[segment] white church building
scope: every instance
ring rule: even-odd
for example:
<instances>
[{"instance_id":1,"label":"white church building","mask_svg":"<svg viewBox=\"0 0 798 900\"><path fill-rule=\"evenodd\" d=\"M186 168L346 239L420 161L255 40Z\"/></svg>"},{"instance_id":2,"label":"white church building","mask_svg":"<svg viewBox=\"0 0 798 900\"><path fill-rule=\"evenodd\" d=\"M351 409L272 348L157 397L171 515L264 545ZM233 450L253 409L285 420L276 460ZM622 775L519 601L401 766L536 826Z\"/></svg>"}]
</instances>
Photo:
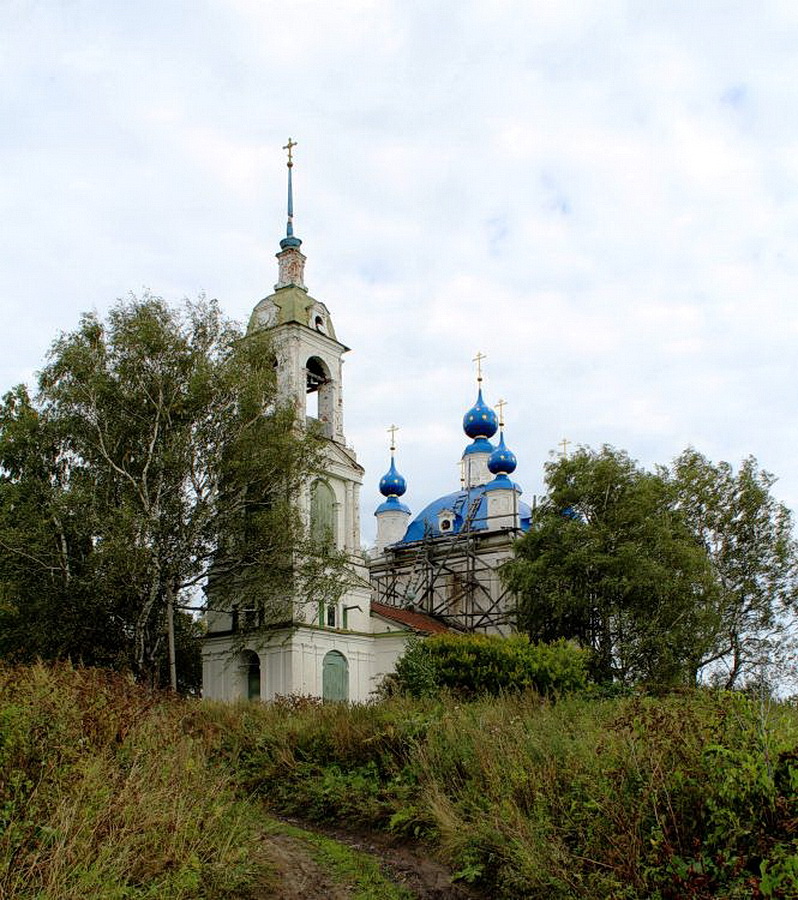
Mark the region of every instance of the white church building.
<instances>
[{"instance_id":1,"label":"white church building","mask_svg":"<svg viewBox=\"0 0 798 900\"><path fill-rule=\"evenodd\" d=\"M469 440L462 457L460 487L431 502L415 518L401 499L407 484L396 468L393 442L389 469L379 483L376 546L364 554L360 539L360 492L365 474L344 434L342 359L348 348L338 340L328 307L310 295L304 281L305 257L293 232L292 157L288 142L288 224L278 255L278 278L274 292L255 305L248 330L269 329L277 361L278 391L295 404L300 420L317 419L325 437L323 473L313 479L298 501L307 522L323 525L339 550L346 552L352 568L351 584L334 604L295 597L289 618L273 626L256 624L233 605L229 610L209 609L203 648L203 693L207 698L268 700L287 695L306 695L332 700L362 702L368 700L404 650L409 637L451 631L507 634L512 629L513 599L503 588L496 569L509 556L513 539L529 527L531 509L520 500L521 488L511 480L517 459L506 446L498 415L483 401L480 368L476 403L464 415L463 428Z\"/></svg>"}]
</instances>

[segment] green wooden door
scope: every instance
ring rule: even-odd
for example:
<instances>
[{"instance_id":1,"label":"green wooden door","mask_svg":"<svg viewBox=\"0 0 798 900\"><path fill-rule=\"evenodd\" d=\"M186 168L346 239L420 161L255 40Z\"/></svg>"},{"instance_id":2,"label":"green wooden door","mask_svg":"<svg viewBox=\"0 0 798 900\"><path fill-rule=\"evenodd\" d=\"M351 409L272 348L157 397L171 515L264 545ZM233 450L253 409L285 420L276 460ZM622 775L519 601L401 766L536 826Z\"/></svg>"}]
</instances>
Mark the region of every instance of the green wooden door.
<instances>
[{"instance_id":1,"label":"green wooden door","mask_svg":"<svg viewBox=\"0 0 798 900\"><path fill-rule=\"evenodd\" d=\"M330 651L325 656L323 662L323 701L348 701L348 663L345 657L339 651Z\"/></svg>"}]
</instances>

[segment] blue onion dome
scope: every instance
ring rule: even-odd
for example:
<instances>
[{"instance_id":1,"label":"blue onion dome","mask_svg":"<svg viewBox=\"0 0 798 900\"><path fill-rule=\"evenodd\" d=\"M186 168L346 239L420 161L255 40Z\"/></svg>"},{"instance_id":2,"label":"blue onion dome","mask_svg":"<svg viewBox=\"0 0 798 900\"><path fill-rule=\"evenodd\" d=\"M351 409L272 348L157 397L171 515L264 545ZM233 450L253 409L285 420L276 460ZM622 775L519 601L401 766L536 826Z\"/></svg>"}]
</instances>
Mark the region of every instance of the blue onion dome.
<instances>
[{"instance_id":1,"label":"blue onion dome","mask_svg":"<svg viewBox=\"0 0 798 900\"><path fill-rule=\"evenodd\" d=\"M380 493L386 497L400 497L406 492L407 486L405 478L396 470L393 454L389 470L380 480L379 487Z\"/></svg>"},{"instance_id":2,"label":"blue onion dome","mask_svg":"<svg viewBox=\"0 0 798 900\"><path fill-rule=\"evenodd\" d=\"M517 460L515 454L506 447L502 430L500 437L500 442L489 458L487 466L490 472L495 475L503 474L506 475L511 474L517 468Z\"/></svg>"},{"instance_id":3,"label":"blue onion dome","mask_svg":"<svg viewBox=\"0 0 798 900\"><path fill-rule=\"evenodd\" d=\"M482 396L482 392L480 387L476 404L465 414L463 421L463 427L466 434L471 438L490 438L495 434L498 428L498 418L494 410L485 404Z\"/></svg>"}]
</instances>

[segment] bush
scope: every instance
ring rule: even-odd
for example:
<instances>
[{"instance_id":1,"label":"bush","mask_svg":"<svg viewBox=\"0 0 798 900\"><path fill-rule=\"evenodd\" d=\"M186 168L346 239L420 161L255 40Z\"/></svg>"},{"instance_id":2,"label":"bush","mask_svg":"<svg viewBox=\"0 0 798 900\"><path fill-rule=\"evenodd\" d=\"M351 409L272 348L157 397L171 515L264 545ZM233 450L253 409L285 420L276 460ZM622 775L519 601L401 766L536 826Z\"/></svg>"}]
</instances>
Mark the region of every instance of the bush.
<instances>
[{"instance_id":1,"label":"bush","mask_svg":"<svg viewBox=\"0 0 798 900\"><path fill-rule=\"evenodd\" d=\"M586 686L587 653L566 641L532 644L524 634L505 638L496 636L442 634L413 642L397 664L394 684L399 691L415 697L436 696L445 691L466 698L484 695L496 696L511 692L521 692L532 689L545 696L550 696L581 689Z\"/></svg>"}]
</instances>

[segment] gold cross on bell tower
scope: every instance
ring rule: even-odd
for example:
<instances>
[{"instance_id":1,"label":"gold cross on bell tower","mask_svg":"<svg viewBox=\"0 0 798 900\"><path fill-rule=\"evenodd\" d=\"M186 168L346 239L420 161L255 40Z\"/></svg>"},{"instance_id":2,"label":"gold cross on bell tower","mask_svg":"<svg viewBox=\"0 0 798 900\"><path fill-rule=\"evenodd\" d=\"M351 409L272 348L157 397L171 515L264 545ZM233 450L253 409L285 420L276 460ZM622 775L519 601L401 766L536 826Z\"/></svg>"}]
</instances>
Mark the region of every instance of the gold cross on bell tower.
<instances>
[{"instance_id":1,"label":"gold cross on bell tower","mask_svg":"<svg viewBox=\"0 0 798 900\"><path fill-rule=\"evenodd\" d=\"M558 446L562 447L561 455L565 460L567 457L567 451L568 445L572 442L565 438L564 438L560 441Z\"/></svg>"},{"instance_id":2,"label":"gold cross on bell tower","mask_svg":"<svg viewBox=\"0 0 798 900\"><path fill-rule=\"evenodd\" d=\"M477 362L477 378L478 382L482 383L482 369L481 365L482 361L487 358L485 354L478 352L472 362Z\"/></svg>"},{"instance_id":3,"label":"gold cross on bell tower","mask_svg":"<svg viewBox=\"0 0 798 900\"><path fill-rule=\"evenodd\" d=\"M290 169L293 165L292 156L292 151L295 146L297 146L297 142L293 142L291 137L289 136L288 143L282 148L288 151L288 160L287 164Z\"/></svg>"},{"instance_id":4,"label":"gold cross on bell tower","mask_svg":"<svg viewBox=\"0 0 798 900\"><path fill-rule=\"evenodd\" d=\"M395 446L395 434L399 429L396 425L391 425L387 430L391 435L391 443L390 448L391 452L395 451L396 447Z\"/></svg>"}]
</instances>

